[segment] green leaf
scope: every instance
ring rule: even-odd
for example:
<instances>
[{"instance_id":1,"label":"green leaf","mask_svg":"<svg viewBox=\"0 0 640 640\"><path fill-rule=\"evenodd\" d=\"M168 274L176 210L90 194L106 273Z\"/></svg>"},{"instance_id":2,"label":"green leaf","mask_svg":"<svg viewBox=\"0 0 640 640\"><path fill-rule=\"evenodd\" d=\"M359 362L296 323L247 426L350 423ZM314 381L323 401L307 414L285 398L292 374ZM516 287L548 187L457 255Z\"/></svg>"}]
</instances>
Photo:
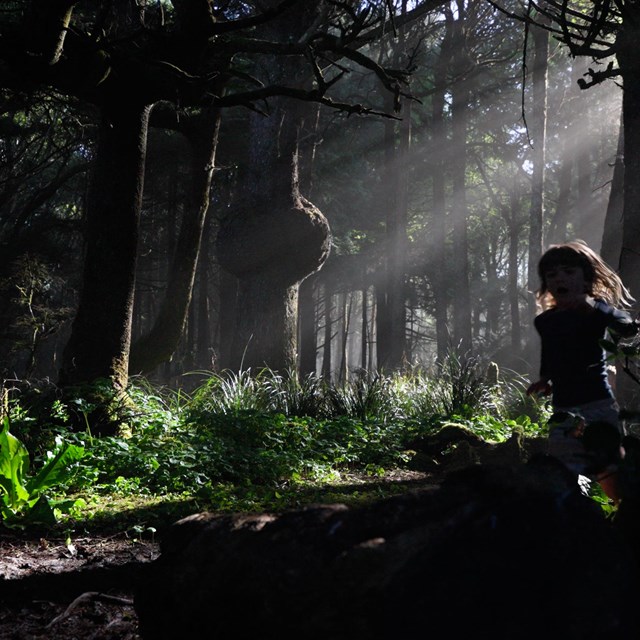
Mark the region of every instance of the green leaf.
<instances>
[{"instance_id":1,"label":"green leaf","mask_svg":"<svg viewBox=\"0 0 640 640\"><path fill-rule=\"evenodd\" d=\"M30 496L34 494L38 495L48 488L68 479L69 475L69 465L80 460L84 455L84 448L76 445L62 444L48 460L44 466L36 476L28 481L27 486L27 490Z\"/></svg>"},{"instance_id":2,"label":"green leaf","mask_svg":"<svg viewBox=\"0 0 640 640\"><path fill-rule=\"evenodd\" d=\"M52 525L56 524L56 518L49 502L44 496L41 496L27 513L20 518L21 523Z\"/></svg>"},{"instance_id":3,"label":"green leaf","mask_svg":"<svg viewBox=\"0 0 640 640\"><path fill-rule=\"evenodd\" d=\"M28 451L20 441L10 433L8 420L5 416L0 434L0 484L6 493L5 504L13 509L28 499L29 495L28 491L24 485L23 478L29 467L29 458Z\"/></svg>"}]
</instances>

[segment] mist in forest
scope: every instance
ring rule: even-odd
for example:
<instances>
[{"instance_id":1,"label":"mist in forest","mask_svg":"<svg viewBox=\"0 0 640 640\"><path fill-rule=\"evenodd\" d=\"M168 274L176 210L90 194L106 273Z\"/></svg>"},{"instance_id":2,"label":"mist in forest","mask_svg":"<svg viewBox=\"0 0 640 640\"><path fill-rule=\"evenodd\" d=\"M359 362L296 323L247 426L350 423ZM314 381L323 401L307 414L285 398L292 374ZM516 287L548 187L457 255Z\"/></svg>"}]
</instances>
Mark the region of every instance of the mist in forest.
<instances>
[{"instance_id":1,"label":"mist in forest","mask_svg":"<svg viewBox=\"0 0 640 640\"><path fill-rule=\"evenodd\" d=\"M309 201L327 219L331 232L331 252L318 269L284 282L297 313L297 366L299 371L342 380L358 370L429 368L448 351L464 352L522 373L530 372L533 335L530 301L534 295L528 277L530 226L540 136L534 102L534 50L531 43L523 54L524 30L486 3L465 2L463 11L440 8L367 47L366 54L391 68L412 67L409 83L396 99L369 73L365 73L352 61L341 63L346 77L331 88L334 101L373 104L375 114L354 115L309 102L276 97L260 104L263 122L278 121L251 134L252 110L239 106L222 110L215 158L186 323L172 355L148 373L159 382L181 385L186 371L236 369L257 337L236 339L249 280L263 266L232 273L221 265L221 232L246 204L259 182L268 185L250 202L251 216L267 231L278 208ZM3 198L0 202L0 280L2 288L0 351L4 377L49 377L55 380L82 287L83 237L92 162L98 140L96 114L58 95L35 95L26 104L4 89L0 139ZM582 91L577 85L590 63L571 56L551 38L546 68L544 127L543 246L579 237L600 252L608 209L614 225L617 212L610 207L611 185L618 147L621 90L613 81ZM199 206L198 176L206 162L197 143L203 136L157 117L149 129L139 233L132 343L147 335L173 301L165 296L184 250L181 233ZM295 256L300 240L285 241L291 224L278 233L264 235L264 243L284 242L278 252ZM296 158L296 186L291 196L291 156ZM405 3L405 12L420 3Z\"/></svg>"}]
</instances>

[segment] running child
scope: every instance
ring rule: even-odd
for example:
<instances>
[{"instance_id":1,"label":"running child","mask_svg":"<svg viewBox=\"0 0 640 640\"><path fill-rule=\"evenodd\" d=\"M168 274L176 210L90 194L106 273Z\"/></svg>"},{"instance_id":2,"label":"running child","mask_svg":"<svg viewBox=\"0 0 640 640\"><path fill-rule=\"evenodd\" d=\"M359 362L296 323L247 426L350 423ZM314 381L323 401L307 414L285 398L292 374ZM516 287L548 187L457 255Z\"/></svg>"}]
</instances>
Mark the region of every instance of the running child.
<instances>
[{"instance_id":1,"label":"running child","mask_svg":"<svg viewBox=\"0 0 640 640\"><path fill-rule=\"evenodd\" d=\"M617 274L591 249L582 240L551 246L540 259L538 270L541 285L537 293L537 300L543 311L533 321L541 339L541 355L540 378L529 386L527 393L551 394L554 413L580 416L585 425L597 425L605 440L610 442L611 427L615 428L616 437L620 438L618 407L609 381L605 353L600 342L609 332L614 338L634 335L638 330L638 325L624 309L630 306L633 299ZM565 434L576 433L574 424ZM551 441L559 436L553 430L550 435ZM614 460L608 467L616 465ZM605 482L601 482L606 492Z\"/></svg>"}]
</instances>

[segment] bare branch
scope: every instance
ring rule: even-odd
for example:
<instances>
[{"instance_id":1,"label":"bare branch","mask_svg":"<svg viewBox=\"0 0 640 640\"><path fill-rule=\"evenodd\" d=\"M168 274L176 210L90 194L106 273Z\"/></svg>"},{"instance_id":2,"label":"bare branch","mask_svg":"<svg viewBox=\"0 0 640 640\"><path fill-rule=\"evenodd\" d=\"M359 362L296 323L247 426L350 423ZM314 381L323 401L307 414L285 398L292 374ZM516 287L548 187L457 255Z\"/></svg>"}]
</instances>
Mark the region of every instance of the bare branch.
<instances>
[{"instance_id":1,"label":"bare branch","mask_svg":"<svg viewBox=\"0 0 640 640\"><path fill-rule=\"evenodd\" d=\"M269 85L257 90L222 96L212 96L212 106L217 107L243 106L256 111L255 103L270 97L281 96L292 98L303 101L320 103L333 109L344 112L350 115L354 114L361 115L375 115L387 118L396 119L400 118L391 114L375 110L360 104L345 103L336 101L322 94L319 90L311 91L280 85Z\"/></svg>"},{"instance_id":2,"label":"bare branch","mask_svg":"<svg viewBox=\"0 0 640 640\"><path fill-rule=\"evenodd\" d=\"M608 79L618 77L622 74L619 69L613 67L613 63L612 60L604 71L597 71L591 68L584 75L591 79L588 81L581 78L577 80L580 89L584 90L601 83Z\"/></svg>"}]
</instances>

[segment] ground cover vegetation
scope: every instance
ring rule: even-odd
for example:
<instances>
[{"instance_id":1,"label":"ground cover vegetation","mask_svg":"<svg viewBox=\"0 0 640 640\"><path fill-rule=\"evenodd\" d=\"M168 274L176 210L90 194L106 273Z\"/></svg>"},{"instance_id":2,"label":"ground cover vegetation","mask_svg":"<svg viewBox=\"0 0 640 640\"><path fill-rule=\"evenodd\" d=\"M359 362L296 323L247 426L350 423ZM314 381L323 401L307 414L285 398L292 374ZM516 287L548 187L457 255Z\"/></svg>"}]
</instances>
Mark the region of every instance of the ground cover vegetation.
<instances>
[{"instance_id":1,"label":"ground cover vegetation","mask_svg":"<svg viewBox=\"0 0 640 640\"><path fill-rule=\"evenodd\" d=\"M343 383L329 383L313 375L301 379L267 370L202 375L202 382L191 393L154 387L142 379L133 379L125 399L114 405L111 385L99 382L63 397L53 384L16 383L9 391L2 435L0 485L4 524L11 526L52 524L55 516L67 528L96 526L112 510L119 510L116 519L128 526L125 509L160 504L171 512L171 504L185 503L185 510L250 511L285 509L309 501L335 499L341 485L352 484L354 478L376 479L393 470L415 468L416 442L448 425L456 425L488 441L503 442L515 431L539 436L545 408L526 400L520 378L498 379L478 361L451 356L438 370L381 375L364 372ZM117 436L96 436L94 415L102 416L99 396L112 412L111 418L119 423ZM356 485L352 490L354 500L380 497Z\"/></svg>"}]
</instances>

